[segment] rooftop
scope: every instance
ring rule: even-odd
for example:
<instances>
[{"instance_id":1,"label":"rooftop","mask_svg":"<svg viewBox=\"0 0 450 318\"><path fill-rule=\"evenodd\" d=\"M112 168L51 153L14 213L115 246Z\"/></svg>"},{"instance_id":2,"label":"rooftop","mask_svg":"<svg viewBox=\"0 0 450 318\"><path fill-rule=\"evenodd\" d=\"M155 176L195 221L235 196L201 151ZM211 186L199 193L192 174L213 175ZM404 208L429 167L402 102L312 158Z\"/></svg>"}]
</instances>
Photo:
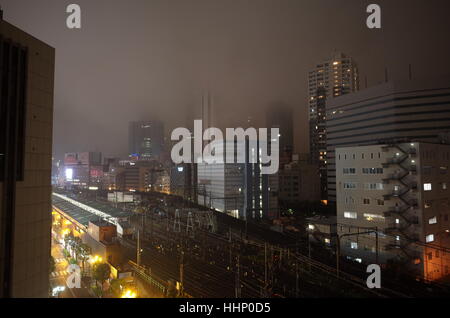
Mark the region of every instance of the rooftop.
<instances>
[{"instance_id":1,"label":"rooftop","mask_svg":"<svg viewBox=\"0 0 450 318\"><path fill-rule=\"evenodd\" d=\"M96 224L104 222L108 219L125 218L131 215L131 213L100 203L78 198L70 198L58 193L52 193L52 205L67 214L81 224L88 227L89 222ZM95 211L99 212L101 213L95 213Z\"/></svg>"}]
</instances>

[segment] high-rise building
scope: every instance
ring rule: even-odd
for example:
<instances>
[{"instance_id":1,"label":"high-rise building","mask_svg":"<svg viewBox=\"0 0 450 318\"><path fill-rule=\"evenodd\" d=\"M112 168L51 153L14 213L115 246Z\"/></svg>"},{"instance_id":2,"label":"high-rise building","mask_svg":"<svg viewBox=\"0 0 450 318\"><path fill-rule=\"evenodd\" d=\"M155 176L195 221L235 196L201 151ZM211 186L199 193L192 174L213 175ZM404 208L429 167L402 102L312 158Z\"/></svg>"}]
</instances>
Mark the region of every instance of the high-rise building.
<instances>
[{"instance_id":1,"label":"high-rise building","mask_svg":"<svg viewBox=\"0 0 450 318\"><path fill-rule=\"evenodd\" d=\"M327 181L327 152L326 145L327 135L326 122L327 118L326 113L326 102L336 97L358 91L359 87L359 81L358 70L356 65L352 58L348 57L341 53L335 53L330 60L324 61L323 63L316 65L315 69L309 72L308 85L309 120L310 142L310 152L312 160L319 164L319 172L321 183L321 194L322 200L328 200L327 194L328 190Z\"/></svg>"},{"instance_id":2,"label":"high-rise building","mask_svg":"<svg viewBox=\"0 0 450 318\"><path fill-rule=\"evenodd\" d=\"M278 172L274 174L265 174L261 173L261 168L262 168L260 155L261 153L261 142L267 142L269 141L259 140L255 148L252 148L250 141L248 139L245 143L246 158L246 162L244 166L244 194L245 198L244 205L244 218L258 220L263 219L267 219L271 220L279 217L278 193L279 185L279 179ZM256 163L251 163L250 158L251 154L256 154Z\"/></svg>"},{"instance_id":3,"label":"high-rise building","mask_svg":"<svg viewBox=\"0 0 450 318\"><path fill-rule=\"evenodd\" d=\"M342 254L359 262L369 264L373 263L386 264L393 261L398 262L416 274L428 280L436 280L450 275L450 177L449 173L450 157L450 145L416 142L336 148L337 214L337 230L340 240Z\"/></svg>"},{"instance_id":4,"label":"high-rise building","mask_svg":"<svg viewBox=\"0 0 450 318\"><path fill-rule=\"evenodd\" d=\"M51 241L51 183L54 72L55 52L53 48L3 20L0 11L0 76L1 80L0 127L0 185L2 192L0 199L0 297L49 297L49 272Z\"/></svg>"},{"instance_id":5,"label":"high-rise building","mask_svg":"<svg viewBox=\"0 0 450 318\"><path fill-rule=\"evenodd\" d=\"M278 174L269 175L261 174L260 163L250 163L247 156L246 163L208 163L204 162L198 164L198 204L206 206L242 219L273 219L278 217ZM249 143L246 141L246 153L249 153Z\"/></svg>"},{"instance_id":6,"label":"high-rise building","mask_svg":"<svg viewBox=\"0 0 450 318\"><path fill-rule=\"evenodd\" d=\"M142 160L146 160L155 159L162 155L164 150L164 126L162 122L154 120L156 121L148 121L130 122L129 127L129 155L137 157Z\"/></svg>"},{"instance_id":7,"label":"high-rise building","mask_svg":"<svg viewBox=\"0 0 450 318\"><path fill-rule=\"evenodd\" d=\"M441 143L446 142L445 133L450 133L450 97L449 78L438 78L436 79L397 81L389 82L360 91L356 93L335 98L327 103L327 146L328 178L328 194L330 202L336 200L335 156L333 151L337 147L344 147L406 141L422 141L434 143Z\"/></svg>"}]
</instances>

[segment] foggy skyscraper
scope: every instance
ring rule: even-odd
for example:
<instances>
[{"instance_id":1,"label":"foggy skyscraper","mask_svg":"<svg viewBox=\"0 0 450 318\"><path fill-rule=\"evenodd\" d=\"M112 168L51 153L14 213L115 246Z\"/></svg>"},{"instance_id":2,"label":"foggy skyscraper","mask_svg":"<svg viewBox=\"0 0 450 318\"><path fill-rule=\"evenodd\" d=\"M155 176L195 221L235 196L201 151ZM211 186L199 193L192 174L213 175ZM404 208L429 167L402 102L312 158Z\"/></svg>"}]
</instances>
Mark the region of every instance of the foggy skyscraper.
<instances>
[{"instance_id":1,"label":"foggy skyscraper","mask_svg":"<svg viewBox=\"0 0 450 318\"><path fill-rule=\"evenodd\" d=\"M141 121L137 122L130 122L129 127L129 155L137 156L141 159L147 160L161 155L164 149L164 127L162 122L158 121Z\"/></svg>"},{"instance_id":2,"label":"foggy skyscraper","mask_svg":"<svg viewBox=\"0 0 450 318\"><path fill-rule=\"evenodd\" d=\"M279 143L280 155L288 154L289 157L292 153L293 149L294 138L293 129L293 111L289 106L282 103L275 103L271 105L267 115L267 128L269 129L268 133L270 134L270 128L279 128Z\"/></svg>"}]
</instances>

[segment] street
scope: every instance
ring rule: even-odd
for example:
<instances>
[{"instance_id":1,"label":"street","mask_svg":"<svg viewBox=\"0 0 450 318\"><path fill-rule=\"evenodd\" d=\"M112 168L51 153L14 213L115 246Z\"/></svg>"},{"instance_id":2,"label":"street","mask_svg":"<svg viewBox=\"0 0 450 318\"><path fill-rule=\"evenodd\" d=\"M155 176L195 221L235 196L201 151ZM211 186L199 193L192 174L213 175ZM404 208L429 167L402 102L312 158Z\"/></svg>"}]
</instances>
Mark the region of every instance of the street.
<instances>
[{"instance_id":1,"label":"street","mask_svg":"<svg viewBox=\"0 0 450 318\"><path fill-rule=\"evenodd\" d=\"M57 287L64 287L65 289L59 293L58 298L92 298L87 288L85 288L82 283L81 288L68 288L66 281L69 274L67 270L69 265L63 254L63 249L62 245L58 243L53 239L52 240L51 254L55 260L55 269L50 275L50 286L51 290Z\"/></svg>"}]
</instances>

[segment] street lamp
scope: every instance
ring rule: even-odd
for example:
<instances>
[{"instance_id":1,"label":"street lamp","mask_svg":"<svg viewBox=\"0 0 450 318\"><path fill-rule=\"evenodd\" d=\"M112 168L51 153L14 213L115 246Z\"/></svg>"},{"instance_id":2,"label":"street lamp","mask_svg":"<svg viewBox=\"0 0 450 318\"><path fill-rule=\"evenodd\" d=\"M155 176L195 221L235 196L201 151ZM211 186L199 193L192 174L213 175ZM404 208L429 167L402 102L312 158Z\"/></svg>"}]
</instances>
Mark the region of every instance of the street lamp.
<instances>
[{"instance_id":1,"label":"street lamp","mask_svg":"<svg viewBox=\"0 0 450 318\"><path fill-rule=\"evenodd\" d=\"M96 255L90 260L91 264L101 263L102 261L102 257L101 257L97 255Z\"/></svg>"},{"instance_id":2,"label":"street lamp","mask_svg":"<svg viewBox=\"0 0 450 318\"><path fill-rule=\"evenodd\" d=\"M137 298L137 296L136 292L133 291L129 289L127 289L121 296L121 298Z\"/></svg>"}]
</instances>

